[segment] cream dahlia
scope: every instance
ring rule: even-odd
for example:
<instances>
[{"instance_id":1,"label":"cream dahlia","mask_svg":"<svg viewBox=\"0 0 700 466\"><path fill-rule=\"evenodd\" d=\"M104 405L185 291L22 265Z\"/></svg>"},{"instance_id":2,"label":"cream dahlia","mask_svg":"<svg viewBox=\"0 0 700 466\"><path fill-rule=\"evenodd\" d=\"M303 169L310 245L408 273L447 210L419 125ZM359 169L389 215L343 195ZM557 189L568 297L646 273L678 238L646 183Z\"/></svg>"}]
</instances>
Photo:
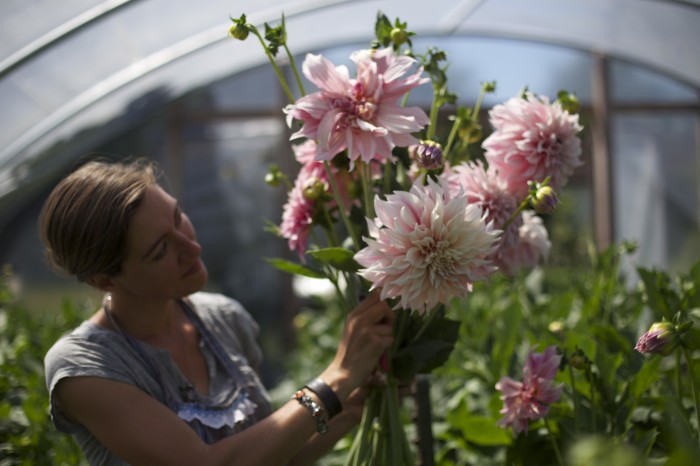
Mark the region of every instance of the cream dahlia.
<instances>
[{"instance_id":1,"label":"cream dahlia","mask_svg":"<svg viewBox=\"0 0 700 466\"><path fill-rule=\"evenodd\" d=\"M431 180L425 186L420 179L408 192L399 191L387 196L386 200L375 198L376 219L368 219L369 237L365 239L367 246L354 255L357 262L364 267L358 273L372 283L372 289L379 288L381 299L398 299L397 308L409 309L424 313L432 309L439 303L448 303L452 298L466 295L471 289L473 283L490 275L495 269L487 258L493 253L499 233L485 218L480 207L469 203L465 195L452 195L440 184Z\"/></svg>"}]
</instances>

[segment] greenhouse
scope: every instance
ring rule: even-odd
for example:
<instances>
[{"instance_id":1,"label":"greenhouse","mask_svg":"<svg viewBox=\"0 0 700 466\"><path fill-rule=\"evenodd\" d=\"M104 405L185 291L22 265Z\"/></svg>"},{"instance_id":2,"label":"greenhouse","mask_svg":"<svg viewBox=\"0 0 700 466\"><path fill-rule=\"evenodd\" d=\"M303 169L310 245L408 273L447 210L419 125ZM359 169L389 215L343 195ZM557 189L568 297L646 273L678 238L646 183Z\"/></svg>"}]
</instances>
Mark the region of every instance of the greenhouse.
<instances>
[{"instance_id":1,"label":"greenhouse","mask_svg":"<svg viewBox=\"0 0 700 466\"><path fill-rule=\"evenodd\" d=\"M218 0L13 0L0 3L0 263L4 268L0 306L1 409L0 464L86 464L76 444L52 425L42 359L55 340L105 305L105 287L88 286L49 267L38 227L43 205L61 179L93 159L120 163L144 157L163 171L159 181L192 223L208 276L205 291L232 297L253 317L264 359L258 373L276 408L332 361L347 314L370 285L394 308L394 344L383 356L387 392L365 405L364 417L315 464L493 465L498 464L699 464L700 447L700 0L359 0L222 1ZM534 164L521 145L504 156L498 152L515 137L498 125L554 132L536 147L563 158L534 167L547 177L519 181L507 163ZM429 246L414 239L442 221L444 235L463 221L472 241L484 245L481 257L474 242L459 251L465 262L455 265L457 252L437 241L429 261L403 276ZM529 385L552 396L535 400L531 413L508 411ZM314 141L317 167L303 161L303 140ZM467 214L446 222L457 202L465 203ZM405 231L407 211L413 218L424 230ZM426 166L418 154L445 158ZM315 117L328 105L334 121ZM547 114L536 126L526 112ZM358 106L345 121L346 100ZM302 220L293 205L311 208ZM373 94L357 96L374 85L381 89ZM418 215L431 202L432 217ZM396 401L400 386L412 393ZM412 240L417 249L400 250ZM497 249L513 240L511 251Z\"/></svg>"}]
</instances>

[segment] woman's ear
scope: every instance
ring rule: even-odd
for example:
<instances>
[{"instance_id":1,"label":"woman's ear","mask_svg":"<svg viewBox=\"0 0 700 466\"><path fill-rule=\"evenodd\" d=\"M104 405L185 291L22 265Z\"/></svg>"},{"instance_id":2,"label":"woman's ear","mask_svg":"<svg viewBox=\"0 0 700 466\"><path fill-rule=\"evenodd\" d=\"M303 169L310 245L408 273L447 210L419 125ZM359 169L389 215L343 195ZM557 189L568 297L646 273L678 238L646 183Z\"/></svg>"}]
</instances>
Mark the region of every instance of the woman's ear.
<instances>
[{"instance_id":1,"label":"woman's ear","mask_svg":"<svg viewBox=\"0 0 700 466\"><path fill-rule=\"evenodd\" d=\"M86 283L95 288L101 291L108 292L112 291L114 286L114 282L111 277L105 274L97 274L87 280Z\"/></svg>"}]
</instances>

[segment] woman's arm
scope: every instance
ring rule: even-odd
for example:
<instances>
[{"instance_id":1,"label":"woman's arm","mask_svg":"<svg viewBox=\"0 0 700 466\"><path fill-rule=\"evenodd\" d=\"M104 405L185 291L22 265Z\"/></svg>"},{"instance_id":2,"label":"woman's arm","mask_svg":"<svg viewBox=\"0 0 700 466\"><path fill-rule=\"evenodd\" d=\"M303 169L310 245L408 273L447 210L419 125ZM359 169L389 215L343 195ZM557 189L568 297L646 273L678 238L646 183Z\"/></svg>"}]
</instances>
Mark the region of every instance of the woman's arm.
<instances>
[{"instance_id":1,"label":"woman's arm","mask_svg":"<svg viewBox=\"0 0 700 466\"><path fill-rule=\"evenodd\" d=\"M211 445L204 443L187 424L168 408L135 386L99 377L77 377L65 379L58 383L54 393L60 408L71 420L84 426L107 448L133 465L229 465L233 464L270 466L283 464L293 458L316 432L316 424L309 411L295 400L291 400L269 416L246 430ZM351 393L365 381L374 368L380 355L392 343L391 328L392 311L375 295L371 295L348 316L338 350L332 363L320 375L336 393L343 404L347 403ZM342 436L339 431L350 428L344 424L351 418L340 415L332 427L336 432L328 440ZM333 445L326 440L322 440L324 452ZM314 457L322 452L315 449Z\"/></svg>"}]
</instances>

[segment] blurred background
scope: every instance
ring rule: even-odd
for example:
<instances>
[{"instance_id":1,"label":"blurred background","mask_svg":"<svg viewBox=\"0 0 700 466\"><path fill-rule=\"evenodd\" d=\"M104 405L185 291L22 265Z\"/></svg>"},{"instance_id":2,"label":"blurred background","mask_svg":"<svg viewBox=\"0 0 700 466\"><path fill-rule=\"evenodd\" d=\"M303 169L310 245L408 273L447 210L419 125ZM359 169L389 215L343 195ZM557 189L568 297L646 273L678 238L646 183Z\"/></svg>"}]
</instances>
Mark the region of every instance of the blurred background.
<instances>
[{"instance_id":1,"label":"blurred background","mask_svg":"<svg viewBox=\"0 0 700 466\"><path fill-rule=\"evenodd\" d=\"M599 249L629 239L639 244L628 265L683 270L700 258L700 164L700 0L351 0L3 0L0 4L0 263L12 266L12 289L30 312L55 312L65 298L99 303L100 297L75 281L59 277L45 265L36 225L40 206L58 180L91 157L150 157L158 162L197 229L211 277L209 288L235 297L247 307L263 327L262 342L270 362L268 382L275 378L275 364L294 343L290 323L305 292L265 262L264 257L292 257L283 241L264 231L267 222L278 224L287 193L263 183L268 166L273 162L289 173L296 170L281 109L288 103L256 38L241 42L228 38L229 18L247 14L249 23L276 25L285 14L290 47L300 65L306 52L321 53L337 64L348 64L350 52L370 45L377 11L406 23L417 35L412 45L419 54L432 45L448 52L450 89L459 95L459 105L473 105L483 80L496 80L496 93L487 96L481 116L487 131L487 109L518 94L523 87L554 99L561 88L577 94L582 106L584 163L567 185L562 209L548 220L554 248L551 260L572 266L590 243ZM430 106L430 85L411 94L412 105Z\"/></svg>"}]
</instances>

